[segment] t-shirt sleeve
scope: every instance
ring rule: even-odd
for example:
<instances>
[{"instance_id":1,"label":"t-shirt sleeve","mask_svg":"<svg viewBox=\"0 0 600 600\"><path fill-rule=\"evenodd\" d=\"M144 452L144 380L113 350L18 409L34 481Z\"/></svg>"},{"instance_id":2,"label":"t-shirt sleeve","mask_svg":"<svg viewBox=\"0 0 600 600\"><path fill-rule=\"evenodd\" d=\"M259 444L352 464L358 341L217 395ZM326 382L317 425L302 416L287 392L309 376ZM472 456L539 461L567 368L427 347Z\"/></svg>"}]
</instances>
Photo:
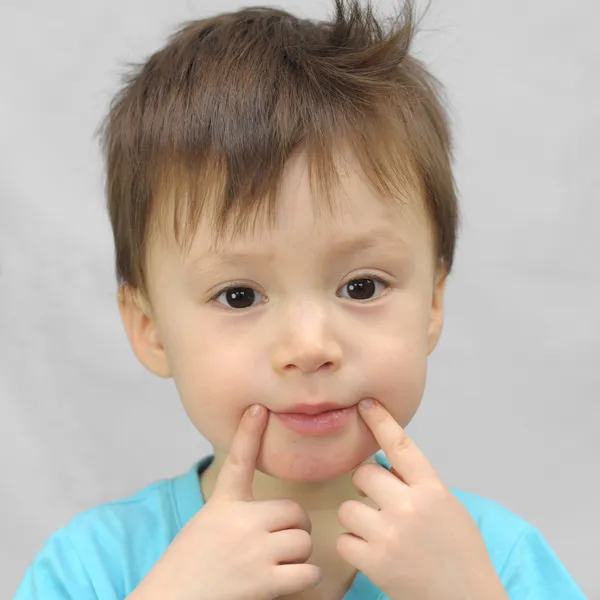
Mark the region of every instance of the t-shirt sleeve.
<instances>
[{"instance_id":1,"label":"t-shirt sleeve","mask_svg":"<svg viewBox=\"0 0 600 600\"><path fill-rule=\"evenodd\" d=\"M28 568L17 590L14 600L99 600L92 582L67 533L63 530L59 530L48 539Z\"/></svg>"},{"instance_id":2,"label":"t-shirt sleeve","mask_svg":"<svg viewBox=\"0 0 600 600\"><path fill-rule=\"evenodd\" d=\"M587 600L586 596L576 583L560 560L541 534L535 527L528 525L514 546L501 572L501 578L510 600Z\"/></svg>"}]
</instances>

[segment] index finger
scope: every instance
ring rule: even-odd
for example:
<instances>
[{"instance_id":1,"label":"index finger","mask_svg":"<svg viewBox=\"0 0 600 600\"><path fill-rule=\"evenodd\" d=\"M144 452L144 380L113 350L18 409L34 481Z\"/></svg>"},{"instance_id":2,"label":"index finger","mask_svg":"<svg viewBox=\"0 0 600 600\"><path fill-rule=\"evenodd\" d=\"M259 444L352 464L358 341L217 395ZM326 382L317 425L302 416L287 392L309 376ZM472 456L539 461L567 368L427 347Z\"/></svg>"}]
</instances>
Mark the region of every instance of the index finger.
<instances>
[{"instance_id":1,"label":"index finger","mask_svg":"<svg viewBox=\"0 0 600 600\"><path fill-rule=\"evenodd\" d=\"M255 405L245 411L231 443L230 449L219 474L213 492L213 496L221 497L233 500L244 500L249 501L253 500L253 494L252 487L257 458L259 453L263 435L267 420L267 411L263 406ZM252 412L256 409L256 413Z\"/></svg>"},{"instance_id":2,"label":"index finger","mask_svg":"<svg viewBox=\"0 0 600 600\"><path fill-rule=\"evenodd\" d=\"M370 405L364 401L359 402L359 413L371 431L389 460L393 468L405 483L409 486L440 481L439 477L431 464L423 453L412 439L386 409L378 402L372 399Z\"/></svg>"}]
</instances>

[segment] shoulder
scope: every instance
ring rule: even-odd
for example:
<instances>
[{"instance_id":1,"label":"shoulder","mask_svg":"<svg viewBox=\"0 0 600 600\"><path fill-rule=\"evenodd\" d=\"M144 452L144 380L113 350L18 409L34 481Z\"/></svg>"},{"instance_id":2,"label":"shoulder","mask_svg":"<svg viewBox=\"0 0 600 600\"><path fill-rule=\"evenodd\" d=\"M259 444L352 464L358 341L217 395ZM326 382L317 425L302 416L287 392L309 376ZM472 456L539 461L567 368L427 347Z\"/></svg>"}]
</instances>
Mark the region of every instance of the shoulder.
<instances>
[{"instance_id":1,"label":"shoulder","mask_svg":"<svg viewBox=\"0 0 600 600\"><path fill-rule=\"evenodd\" d=\"M126 497L97 505L80 513L49 537L27 570L14 600L64 600L74 598L83 600L99 598L124 598L134 589L177 534L185 522L181 509L181 499L177 496L183 486L188 485L195 473L195 467L187 473L170 479L159 480Z\"/></svg>"},{"instance_id":2,"label":"shoulder","mask_svg":"<svg viewBox=\"0 0 600 600\"><path fill-rule=\"evenodd\" d=\"M486 497L449 486L448 488L464 505L478 526L485 541L493 562L497 566L501 566L512 550L516 542L529 526L525 520L500 503ZM391 463L383 451L379 451L374 456L376 462L387 469L391 469Z\"/></svg>"},{"instance_id":3,"label":"shoulder","mask_svg":"<svg viewBox=\"0 0 600 600\"><path fill-rule=\"evenodd\" d=\"M494 566L511 599L544 600L548 598L561 598L561 600L585 600L585 596L554 551L536 527L503 505L486 497L454 488L449 488L467 509L479 527Z\"/></svg>"},{"instance_id":4,"label":"shoulder","mask_svg":"<svg viewBox=\"0 0 600 600\"><path fill-rule=\"evenodd\" d=\"M518 540L528 531L534 528L525 519L498 502L484 496L456 488L450 487L450 491L458 498L467 509L478 526L485 541L494 565L499 569L503 566Z\"/></svg>"},{"instance_id":5,"label":"shoulder","mask_svg":"<svg viewBox=\"0 0 600 600\"><path fill-rule=\"evenodd\" d=\"M114 557L131 550L131 545L135 544L136 550L158 546L161 542L168 544L180 528L179 518L173 491L173 485L178 478L157 481L126 497L101 504L79 513L64 527L57 532L54 537L70 542L84 557L96 553Z\"/></svg>"}]
</instances>

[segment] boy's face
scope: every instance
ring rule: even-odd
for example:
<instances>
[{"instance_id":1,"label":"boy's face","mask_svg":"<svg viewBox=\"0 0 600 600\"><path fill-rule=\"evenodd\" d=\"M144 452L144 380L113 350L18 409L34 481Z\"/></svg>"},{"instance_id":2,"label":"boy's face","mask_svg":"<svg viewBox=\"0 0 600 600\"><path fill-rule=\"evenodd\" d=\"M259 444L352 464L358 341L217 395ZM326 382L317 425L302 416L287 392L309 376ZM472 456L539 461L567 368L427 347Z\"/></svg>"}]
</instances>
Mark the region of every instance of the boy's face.
<instances>
[{"instance_id":1,"label":"boy's face","mask_svg":"<svg viewBox=\"0 0 600 600\"><path fill-rule=\"evenodd\" d=\"M299 481L318 481L333 478L349 472L379 448L354 406L363 398L377 398L403 427L408 424L419 406L425 386L427 357L434 348L441 332L444 278L435 278L432 239L421 198L411 196L410 207L400 208L379 200L354 169L344 174L340 210L315 216L304 162L300 157L289 163L282 189L276 226L220 246L221 255L210 254L212 234L202 223L188 255L165 240L155 243L149 255L148 277L152 316L148 318L135 302L122 302L121 311L131 342L140 360L156 374L173 377L186 411L198 430L213 444L217 458L225 456L244 410L255 402L271 410L258 462L259 470L278 478ZM352 408L341 429L311 436L291 430L274 414L300 403L313 405L326 402Z\"/></svg>"}]
</instances>

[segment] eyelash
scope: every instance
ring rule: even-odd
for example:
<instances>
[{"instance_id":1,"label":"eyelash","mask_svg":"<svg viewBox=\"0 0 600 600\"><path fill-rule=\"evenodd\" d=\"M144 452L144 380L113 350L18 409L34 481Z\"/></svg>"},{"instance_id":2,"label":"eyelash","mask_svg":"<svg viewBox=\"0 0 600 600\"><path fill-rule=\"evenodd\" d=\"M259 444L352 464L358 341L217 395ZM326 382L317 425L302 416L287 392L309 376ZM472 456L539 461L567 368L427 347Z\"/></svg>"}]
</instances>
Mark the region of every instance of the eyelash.
<instances>
[{"instance_id":1,"label":"eyelash","mask_svg":"<svg viewBox=\"0 0 600 600\"><path fill-rule=\"evenodd\" d=\"M383 289L379 297L388 290L392 288L392 284L384 279L379 275L373 272L367 271L357 276L353 277L345 282L340 287L336 292L336 296L340 297L339 294L339 289L343 288L354 281L369 279L377 283L382 283ZM371 298L368 299L361 301L367 303ZM360 300L350 299L360 303Z\"/></svg>"},{"instance_id":2,"label":"eyelash","mask_svg":"<svg viewBox=\"0 0 600 600\"><path fill-rule=\"evenodd\" d=\"M243 288L248 288L256 291L254 287L249 284L242 282L232 282L231 284L227 284L225 287L221 288L211 297L210 301L216 301L220 295L231 290ZM241 309L236 309L239 310Z\"/></svg>"},{"instance_id":3,"label":"eyelash","mask_svg":"<svg viewBox=\"0 0 600 600\"><path fill-rule=\"evenodd\" d=\"M239 312L247 310L253 307L241 308L228 307L217 301L220 295L231 290L242 288L248 288L255 290L252 286L243 282L233 282L220 289L211 297L210 301L219 304L228 310ZM350 283L354 281L365 279L370 279L383 285L385 290L382 293L394 287L392 284L384 279L380 275L370 272L366 272L347 281L336 291L336 296L340 297L339 294L339 290ZM362 300L362 302L366 302L372 299ZM360 300L353 300L356 302L361 302Z\"/></svg>"}]
</instances>

